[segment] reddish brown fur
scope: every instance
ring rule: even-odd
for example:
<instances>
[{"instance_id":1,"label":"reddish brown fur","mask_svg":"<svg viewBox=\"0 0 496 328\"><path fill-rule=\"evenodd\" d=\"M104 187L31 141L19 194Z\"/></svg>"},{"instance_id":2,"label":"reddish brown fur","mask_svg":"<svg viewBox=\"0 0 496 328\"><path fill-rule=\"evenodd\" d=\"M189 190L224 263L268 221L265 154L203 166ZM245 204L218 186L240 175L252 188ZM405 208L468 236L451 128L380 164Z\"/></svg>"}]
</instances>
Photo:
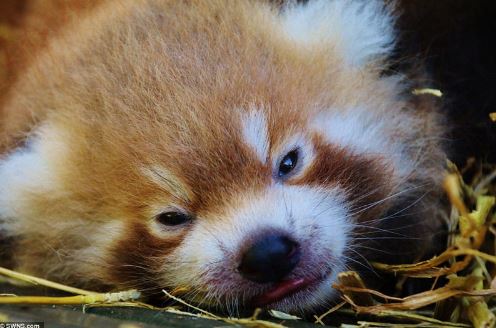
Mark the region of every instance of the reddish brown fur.
<instances>
[{"instance_id":1,"label":"reddish brown fur","mask_svg":"<svg viewBox=\"0 0 496 328\"><path fill-rule=\"evenodd\" d=\"M186 230L176 237L165 240L156 237L149 232L147 226L141 222L131 223L127 228L125 233L115 244L109 255L109 260L107 274L104 281L111 281L127 288L137 288L143 291L152 292L160 292L161 288L174 286L163 286L159 285L160 278L157 276L161 273L157 271L157 263L161 264L160 259L164 258L180 244L188 230Z\"/></svg>"},{"instance_id":2,"label":"reddish brown fur","mask_svg":"<svg viewBox=\"0 0 496 328\"><path fill-rule=\"evenodd\" d=\"M337 185L344 187L347 193L347 200L353 205L352 210L359 209L365 205L378 201L391 194L396 188L388 177L392 176L392 169L388 169L385 159L370 156L370 158L354 155L349 150L330 145L324 141L319 135L315 135L314 140L318 161L316 161L305 175L296 181L290 182L298 185L321 186L327 186L331 187ZM358 221L367 221L373 218L379 217L384 209L388 207L388 202L384 202L380 206L376 206L364 212L358 217Z\"/></svg>"},{"instance_id":3,"label":"reddish brown fur","mask_svg":"<svg viewBox=\"0 0 496 328\"><path fill-rule=\"evenodd\" d=\"M396 131L399 138L414 142L417 137L437 136L437 125L425 126L436 115L427 110L412 115L408 104L398 98L393 87L380 79L380 66L358 72L343 65L343 59L337 49L318 49L311 53L282 37L266 16L277 9L250 1L134 1L108 1L79 23L75 23L50 43L49 47L15 85L7 96L0 122L0 152L6 154L45 122L49 122L47 129L68 147L52 147L47 155L51 169L57 173L59 193L48 194L42 190L32 190L26 197L32 226L27 226L16 259L24 271L82 285L98 280L112 286L130 286L134 283L146 288L156 287L143 282L153 276L153 264L180 245L188 230L171 237L158 236L148 226L155 205L173 203L198 217L214 218L222 213L232 199L245 193L257 193L270 185L273 175L272 168L258 161L251 150L240 138L240 113L254 106L264 111L268 120L271 148L282 144L294 133L308 134L308 121L321 108L348 108L364 102L383 116L393 107L404 108L405 119L411 119L411 131ZM393 193L400 181L389 181L389 164L381 157L358 157L345 150L324 143L318 135L311 135L319 161L300 178L288 184L326 186L336 184L346 186L350 199L361 198L354 205L359 207ZM179 179L188 199L179 199L145 175L141 169L156 166L164 167ZM443 156L434 141L432 148L422 159L418 166L433 168L419 180L437 183L441 165L429 165ZM104 233L100 228L116 221L125 229L116 237L88 239L82 238ZM71 256L91 246L99 247L99 255L83 265ZM66 249L70 260L61 263L52 253L52 249ZM72 231L61 224L76 217L85 222ZM385 210L379 206L362 215L361 221L369 220ZM43 264L38 263L40 258L49 259ZM38 239L47 243L40 248ZM82 271L92 274L84 278ZM67 239L60 238L69 231Z\"/></svg>"}]
</instances>

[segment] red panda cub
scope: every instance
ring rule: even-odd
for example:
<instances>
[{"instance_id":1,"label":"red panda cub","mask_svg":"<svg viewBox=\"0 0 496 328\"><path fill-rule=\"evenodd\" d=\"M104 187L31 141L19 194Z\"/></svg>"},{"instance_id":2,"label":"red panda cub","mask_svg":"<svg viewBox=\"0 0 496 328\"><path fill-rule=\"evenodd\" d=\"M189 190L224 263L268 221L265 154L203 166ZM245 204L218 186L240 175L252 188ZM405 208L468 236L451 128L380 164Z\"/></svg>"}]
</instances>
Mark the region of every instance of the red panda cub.
<instances>
[{"instance_id":1,"label":"red panda cub","mask_svg":"<svg viewBox=\"0 0 496 328\"><path fill-rule=\"evenodd\" d=\"M33 275L94 290L136 288L150 294L185 286L184 299L220 309L232 308L267 307L285 311L308 310L336 300L332 286L338 273L351 267L367 266L366 261L381 255L380 250L365 245L382 231L394 234L419 232L435 225L435 210L445 156L439 142L443 129L430 96L414 96L408 75L387 69L395 43L395 9L379 0L310 0L305 4L292 3L281 6L265 1L198 0L129 0L104 2L85 17L65 28L21 75L2 101L0 124L0 233L4 256L3 265ZM404 255L395 244L391 253L399 259Z\"/></svg>"}]
</instances>

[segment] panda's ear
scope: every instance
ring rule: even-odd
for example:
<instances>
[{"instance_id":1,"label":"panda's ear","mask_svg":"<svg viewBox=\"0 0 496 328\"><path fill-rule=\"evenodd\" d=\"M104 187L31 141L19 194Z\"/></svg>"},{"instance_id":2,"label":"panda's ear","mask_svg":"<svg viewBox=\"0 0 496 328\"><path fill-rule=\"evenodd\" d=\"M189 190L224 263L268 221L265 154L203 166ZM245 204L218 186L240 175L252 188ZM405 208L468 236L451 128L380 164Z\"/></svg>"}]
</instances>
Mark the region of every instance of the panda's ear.
<instances>
[{"instance_id":1,"label":"panda's ear","mask_svg":"<svg viewBox=\"0 0 496 328\"><path fill-rule=\"evenodd\" d=\"M360 67L366 65L371 61L384 59L389 56L394 47L395 33L394 5L389 1L387 5L381 0L310 0L303 4L290 3L283 10L281 15L284 30L291 39L302 44L302 46L328 45L341 53L346 63L354 67Z\"/></svg>"}]
</instances>

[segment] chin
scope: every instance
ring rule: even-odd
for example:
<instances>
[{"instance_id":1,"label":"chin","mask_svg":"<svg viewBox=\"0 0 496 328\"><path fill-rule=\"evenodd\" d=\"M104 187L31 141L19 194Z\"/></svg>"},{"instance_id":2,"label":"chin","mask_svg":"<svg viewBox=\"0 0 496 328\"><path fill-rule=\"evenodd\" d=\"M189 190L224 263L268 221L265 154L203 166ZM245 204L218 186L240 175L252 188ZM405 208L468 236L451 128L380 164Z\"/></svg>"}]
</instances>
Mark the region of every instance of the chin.
<instances>
[{"instance_id":1,"label":"chin","mask_svg":"<svg viewBox=\"0 0 496 328\"><path fill-rule=\"evenodd\" d=\"M277 301L265 305L264 308L269 309L273 309L288 313L300 313L298 314L310 313L326 307L336 302L338 295L336 290L331 286L335 283L336 275L332 273L331 275L313 283L304 288L289 295L287 295L283 298Z\"/></svg>"}]
</instances>

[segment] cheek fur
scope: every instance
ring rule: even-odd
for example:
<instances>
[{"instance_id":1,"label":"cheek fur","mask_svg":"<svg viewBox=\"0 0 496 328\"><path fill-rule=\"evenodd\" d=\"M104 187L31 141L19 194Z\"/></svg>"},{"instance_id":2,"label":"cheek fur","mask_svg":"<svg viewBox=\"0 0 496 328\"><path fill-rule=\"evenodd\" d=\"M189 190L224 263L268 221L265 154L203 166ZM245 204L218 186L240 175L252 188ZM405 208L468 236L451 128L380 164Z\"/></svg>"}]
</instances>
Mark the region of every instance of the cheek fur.
<instances>
[{"instance_id":1,"label":"cheek fur","mask_svg":"<svg viewBox=\"0 0 496 328\"><path fill-rule=\"evenodd\" d=\"M360 222L367 221L377 217L384 211L388 204L383 200L394 191L395 188L392 169L382 157L362 156L351 153L346 149L327 143L318 135L314 135L313 139L315 147L315 155L316 159L303 177L293 181L289 181L290 184L301 186L311 186L323 188L332 188L338 186L343 190L351 213L356 212L359 213L354 219ZM372 206L366 211L359 210L377 202L379 202L376 206Z\"/></svg>"},{"instance_id":2,"label":"cheek fur","mask_svg":"<svg viewBox=\"0 0 496 328\"><path fill-rule=\"evenodd\" d=\"M120 240L116 241L110 252L109 267L111 269L109 273L110 279L120 285L127 286L131 288L137 288L144 291L157 290L166 286L161 286L157 279L160 269L167 265L167 260L172 252L181 244L187 233L187 228L180 233L172 237L162 238L155 236L143 222L131 222L127 226Z\"/></svg>"},{"instance_id":3,"label":"cheek fur","mask_svg":"<svg viewBox=\"0 0 496 328\"><path fill-rule=\"evenodd\" d=\"M348 213L342 191L338 188L330 188L299 186L273 185L261 194L249 198L245 195L238 201L233 201L230 209L224 209L224 216L218 215L216 220L205 220L197 224L174 253L173 257L180 264L163 269L163 281L172 281L175 286L187 286L206 297L212 297L212 302L232 297L238 298L242 301L260 293L266 286L251 282L243 278L236 270L239 265L240 257L247 245L268 231L277 231L288 235L300 244L302 255L300 263L288 278L309 277L318 278L345 266L342 256L347 248L348 236L351 226L348 220ZM240 289L243 293L239 294Z\"/></svg>"}]
</instances>

